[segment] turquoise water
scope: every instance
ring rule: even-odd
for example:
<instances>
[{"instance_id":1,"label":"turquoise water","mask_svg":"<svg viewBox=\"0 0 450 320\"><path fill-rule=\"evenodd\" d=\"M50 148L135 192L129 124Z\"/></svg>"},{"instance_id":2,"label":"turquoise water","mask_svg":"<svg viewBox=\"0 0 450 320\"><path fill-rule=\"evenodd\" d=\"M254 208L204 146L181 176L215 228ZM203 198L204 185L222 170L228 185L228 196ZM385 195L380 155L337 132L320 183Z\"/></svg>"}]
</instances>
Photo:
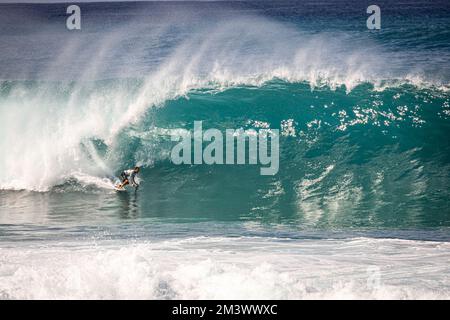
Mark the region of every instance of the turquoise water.
<instances>
[{"instance_id":1,"label":"turquoise water","mask_svg":"<svg viewBox=\"0 0 450 320\"><path fill-rule=\"evenodd\" d=\"M2 121L0 132L0 266L0 298L195 298L449 298L449 268L450 96L449 89L450 65L450 13L447 1L382 2L382 30L366 30L366 3L337 1L326 3L281 1L274 4L267 2L84 4L82 31L70 32L65 29L65 5L0 5L0 117ZM193 130L194 121L203 121L203 129L280 129L280 166L276 176L262 176L258 165L176 165L171 162L172 133L180 129ZM116 193L111 186L120 171L141 164L141 186L137 192Z\"/></svg>"},{"instance_id":2,"label":"turquoise water","mask_svg":"<svg viewBox=\"0 0 450 320\"><path fill-rule=\"evenodd\" d=\"M99 165L112 169L131 167L136 163L143 163L142 186L138 193L116 194L100 179L109 177L105 173L94 176L87 173L69 171L84 169L67 167L65 163L57 163L56 169L67 169L69 176L56 177L54 184L44 193L25 191L2 191L2 205L9 208L3 219L23 214L29 211L46 216L48 211L70 216L87 215L88 221L111 210L118 218L130 210L135 218L158 218L185 221L251 221L295 226L301 229L378 228L400 229L409 228L440 228L449 226L448 203L449 162L450 146L445 136L449 129L449 98L448 93L431 89L419 89L409 84L376 92L370 84L362 84L347 93L344 88L331 89L326 87L313 90L305 83L291 84L279 81L272 81L258 87L237 87L218 92L201 90L165 102L160 107L147 110L141 120L117 133L115 142L109 144L102 139L80 140L77 152L86 158L76 166L85 165L90 171ZM175 143L170 140L172 129L184 128L191 131L196 120L203 120L203 129L216 128L224 132L228 128L260 129L261 122L281 131L280 146L280 170L275 176L260 176L259 166L245 165L175 165L171 162L170 152ZM293 119L292 132L288 132L280 124L286 119ZM42 202L50 204L41 211L36 205ZM32 173L40 178L43 172ZM57 152L50 145L50 153Z\"/></svg>"}]
</instances>

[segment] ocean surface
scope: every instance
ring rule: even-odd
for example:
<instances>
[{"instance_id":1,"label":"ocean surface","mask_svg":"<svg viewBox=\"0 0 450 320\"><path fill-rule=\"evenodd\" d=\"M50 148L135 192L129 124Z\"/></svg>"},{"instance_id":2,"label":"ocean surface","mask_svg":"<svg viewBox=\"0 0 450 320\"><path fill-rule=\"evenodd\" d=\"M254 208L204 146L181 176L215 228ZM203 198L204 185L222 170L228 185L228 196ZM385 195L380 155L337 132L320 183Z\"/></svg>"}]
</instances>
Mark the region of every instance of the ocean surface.
<instances>
[{"instance_id":1,"label":"ocean surface","mask_svg":"<svg viewBox=\"0 0 450 320\"><path fill-rule=\"evenodd\" d=\"M126 2L81 4L81 30L66 30L67 4L0 4L0 299L368 299L449 299L450 291L450 0L375 1L381 8L381 30L368 30L366 9L374 1L281 1L229 2ZM258 165L174 165L170 158L173 131L192 128L195 121L202 121L204 129L280 129L280 167L276 176L261 176ZM112 182L124 169L142 165L139 191L114 192Z\"/></svg>"}]
</instances>

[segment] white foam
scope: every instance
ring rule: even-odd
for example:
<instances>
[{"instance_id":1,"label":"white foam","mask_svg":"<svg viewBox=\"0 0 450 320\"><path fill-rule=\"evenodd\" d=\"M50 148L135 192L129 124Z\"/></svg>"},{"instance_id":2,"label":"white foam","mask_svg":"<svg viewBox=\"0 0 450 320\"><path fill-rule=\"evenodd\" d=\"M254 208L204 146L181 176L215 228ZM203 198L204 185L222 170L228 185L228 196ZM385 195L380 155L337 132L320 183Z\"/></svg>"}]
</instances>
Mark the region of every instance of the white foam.
<instances>
[{"instance_id":1,"label":"white foam","mask_svg":"<svg viewBox=\"0 0 450 320\"><path fill-rule=\"evenodd\" d=\"M0 297L11 299L269 299L445 299L450 298L449 261L450 244L443 242L427 242L406 240L361 238L345 240L285 240L269 238L200 238L135 243L126 245L112 242L80 243L61 243L53 247L48 245L41 247L19 247L15 244L0 249Z\"/></svg>"}]
</instances>

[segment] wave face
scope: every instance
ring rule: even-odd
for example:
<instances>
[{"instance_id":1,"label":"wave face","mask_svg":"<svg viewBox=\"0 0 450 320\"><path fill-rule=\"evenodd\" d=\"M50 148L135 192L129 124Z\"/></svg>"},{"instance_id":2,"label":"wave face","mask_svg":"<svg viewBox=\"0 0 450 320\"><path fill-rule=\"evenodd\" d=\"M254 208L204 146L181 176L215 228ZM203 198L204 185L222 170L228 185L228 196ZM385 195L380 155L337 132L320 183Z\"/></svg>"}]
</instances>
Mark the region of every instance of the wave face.
<instances>
[{"instance_id":1,"label":"wave face","mask_svg":"<svg viewBox=\"0 0 450 320\"><path fill-rule=\"evenodd\" d=\"M125 168L138 164L143 165L143 207L149 208L163 201L169 215L178 216L181 210L185 215L297 221L313 226L343 225L384 226L449 226L448 205L450 174L450 146L447 138L450 122L448 9L442 4L427 5L421 2L406 9L394 4L387 9L383 21L384 29L378 34L369 32L363 24L352 31L339 18L340 7L330 6L324 16L311 21L307 14L316 9L312 3L281 5L275 10L267 3L245 3L183 4L157 3L143 4L83 5L83 32L70 32L61 27L63 6L2 5L5 31L2 35L0 101L0 148L5 151L0 159L0 189L5 190L26 190L48 192L100 191L111 189L109 179ZM256 166L175 166L170 161L170 133L179 128L192 129L195 120L203 120L205 128L229 129L270 127L282 130L279 173L273 177L261 177ZM431 35L414 14L425 9L434 20L436 29ZM422 42L405 33L392 34L400 22L413 34L423 33ZM357 4L349 13L350 25L362 19L357 12L365 6ZM20 29L6 28L12 17L24 23ZM114 12L119 8L123 14L123 21L114 23ZM185 203L202 203L187 207Z\"/></svg>"}]
</instances>

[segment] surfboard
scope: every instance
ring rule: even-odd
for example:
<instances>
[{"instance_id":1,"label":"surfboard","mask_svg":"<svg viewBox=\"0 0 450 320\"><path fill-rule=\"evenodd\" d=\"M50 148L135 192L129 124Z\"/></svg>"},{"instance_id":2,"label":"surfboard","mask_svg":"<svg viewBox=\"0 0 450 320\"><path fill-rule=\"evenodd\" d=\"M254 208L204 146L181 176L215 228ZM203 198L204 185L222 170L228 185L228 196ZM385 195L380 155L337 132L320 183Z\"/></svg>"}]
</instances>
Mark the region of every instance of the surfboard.
<instances>
[{"instance_id":1,"label":"surfboard","mask_svg":"<svg viewBox=\"0 0 450 320\"><path fill-rule=\"evenodd\" d=\"M114 190L119 192L123 192L127 190L126 189L122 187L123 188L121 188L116 185L115 187L114 185Z\"/></svg>"}]
</instances>

